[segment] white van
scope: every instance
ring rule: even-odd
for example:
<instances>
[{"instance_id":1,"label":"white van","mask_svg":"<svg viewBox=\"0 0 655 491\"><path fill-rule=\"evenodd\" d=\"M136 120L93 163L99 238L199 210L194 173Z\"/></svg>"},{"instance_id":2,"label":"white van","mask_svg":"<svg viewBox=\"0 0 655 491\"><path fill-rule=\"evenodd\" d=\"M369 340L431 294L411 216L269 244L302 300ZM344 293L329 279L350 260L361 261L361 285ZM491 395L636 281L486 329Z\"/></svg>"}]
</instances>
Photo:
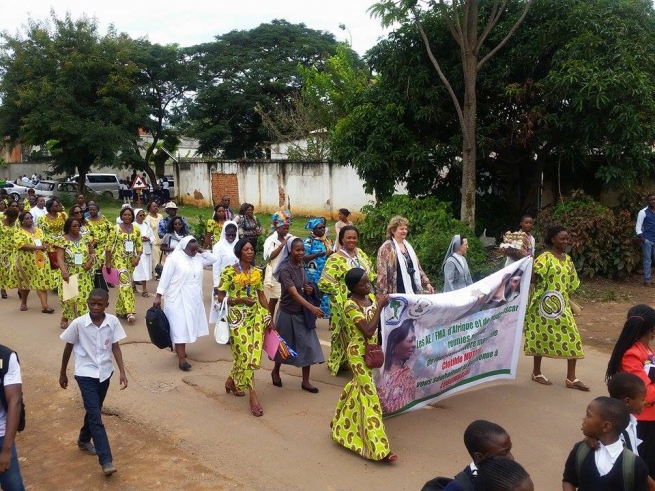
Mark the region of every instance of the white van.
<instances>
[{"instance_id":1,"label":"white van","mask_svg":"<svg viewBox=\"0 0 655 491\"><path fill-rule=\"evenodd\" d=\"M90 173L86 175L85 186L93 192L104 195L108 197L119 198L119 181L116 174ZM75 175L69 180L78 183L79 175Z\"/></svg>"}]
</instances>

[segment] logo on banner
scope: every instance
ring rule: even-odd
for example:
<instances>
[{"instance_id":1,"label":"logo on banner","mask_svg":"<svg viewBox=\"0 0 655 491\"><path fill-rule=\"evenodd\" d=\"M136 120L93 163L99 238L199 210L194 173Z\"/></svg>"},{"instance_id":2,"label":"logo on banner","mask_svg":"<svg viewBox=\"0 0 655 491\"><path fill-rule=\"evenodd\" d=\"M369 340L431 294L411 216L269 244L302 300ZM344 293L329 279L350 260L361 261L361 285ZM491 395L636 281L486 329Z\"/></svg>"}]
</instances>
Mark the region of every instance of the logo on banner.
<instances>
[{"instance_id":1,"label":"logo on banner","mask_svg":"<svg viewBox=\"0 0 655 491\"><path fill-rule=\"evenodd\" d=\"M545 292L540 301L539 308L540 314L545 317L551 319L555 319L561 316L564 311L565 305L565 301L562 295L558 291L550 290Z\"/></svg>"},{"instance_id":2,"label":"logo on banner","mask_svg":"<svg viewBox=\"0 0 655 491\"><path fill-rule=\"evenodd\" d=\"M433 303L428 300L423 298L419 298L410 308L409 306L408 314L410 318L417 319L432 312L434 307Z\"/></svg>"},{"instance_id":3,"label":"logo on banner","mask_svg":"<svg viewBox=\"0 0 655 491\"><path fill-rule=\"evenodd\" d=\"M393 326L400 324L402 316L405 311L408 307L408 302L406 298L402 297L394 297L389 300L388 309L391 310L392 316L384 320L388 325Z\"/></svg>"}]
</instances>

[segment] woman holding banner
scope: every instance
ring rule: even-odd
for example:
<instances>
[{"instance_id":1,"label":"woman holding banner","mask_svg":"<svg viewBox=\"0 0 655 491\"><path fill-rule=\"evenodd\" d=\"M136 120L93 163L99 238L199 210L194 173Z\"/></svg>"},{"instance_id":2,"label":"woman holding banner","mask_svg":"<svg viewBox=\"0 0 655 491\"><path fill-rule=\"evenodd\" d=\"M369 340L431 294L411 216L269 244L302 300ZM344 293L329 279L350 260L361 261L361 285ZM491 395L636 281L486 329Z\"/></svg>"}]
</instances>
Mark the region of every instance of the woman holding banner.
<instances>
[{"instance_id":1,"label":"woman holding banner","mask_svg":"<svg viewBox=\"0 0 655 491\"><path fill-rule=\"evenodd\" d=\"M380 293L388 294L395 293L418 294L426 292L432 294L434 290L427 276L422 269L413 248L406 239L408 232L409 221L405 218L400 216L393 216L390 221L387 228L387 239L379 249L377 256L377 271L378 275L376 285Z\"/></svg>"},{"instance_id":2,"label":"woman holding banner","mask_svg":"<svg viewBox=\"0 0 655 491\"><path fill-rule=\"evenodd\" d=\"M353 375L353 379L344 386L331 426L333 439L341 445L368 459L387 462L394 462L399 458L390 451L390 444L386 434L382 417L382 410L370 368L365 364L364 357L367 344L374 344L381 313L388 300L386 295L380 297L378 302L372 292L371 285L365 270L360 268L352 268L346 274L344 280L350 294L344 305L344 314L347 321L348 336L350 340L347 349L347 354Z\"/></svg>"},{"instance_id":3,"label":"woman holding banner","mask_svg":"<svg viewBox=\"0 0 655 491\"><path fill-rule=\"evenodd\" d=\"M575 370L577 359L584 357L581 338L570 307L569 295L579 287L579 281L572 259L564 252L569 244L569 235L561 225L548 228L545 243L550 248L535 260L533 268L534 293L525 315L525 355L534 357L532 380L543 385L552 385L551 381L541 372L542 357L559 358L567 358L567 375L565 383L566 388L589 391L589 387L577 378Z\"/></svg>"}]
</instances>

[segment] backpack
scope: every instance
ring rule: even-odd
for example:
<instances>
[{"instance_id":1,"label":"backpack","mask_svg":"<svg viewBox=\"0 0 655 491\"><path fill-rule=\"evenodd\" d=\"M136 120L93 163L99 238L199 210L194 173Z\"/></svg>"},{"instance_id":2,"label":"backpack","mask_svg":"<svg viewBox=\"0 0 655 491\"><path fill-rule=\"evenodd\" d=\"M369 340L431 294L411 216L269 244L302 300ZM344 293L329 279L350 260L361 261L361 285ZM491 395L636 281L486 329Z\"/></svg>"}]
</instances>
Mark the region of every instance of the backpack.
<instances>
[{"instance_id":1,"label":"backpack","mask_svg":"<svg viewBox=\"0 0 655 491\"><path fill-rule=\"evenodd\" d=\"M445 489L451 482L456 481L460 484L461 488L465 491L474 491L473 483L465 472L461 472L456 475L454 479L443 477L437 477L425 483L421 491L439 491Z\"/></svg>"},{"instance_id":2,"label":"backpack","mask_svg":"<svg viewBox=\"0 0 655 491\"><path fill-rule=\"evenodd\" d=\"M4 377L8 371L10 358L11 354L15 352L3 345L0 345L0 401L6 413L8 410L8 404L4 389ZM21 397L21 407L19 419L18 431L21 432L25 429L26 421L25 405ZM18 356L16 352L16 360L18 361Z\"/></svg>"},{"instance_id":3,"label":"backpack","mask_svg":"<svg viewBox=\"0 0 655 491\"><path fill-rule=\"evenodd\" d=\"M147 312L145 318L148 332L151 342L160 349L170 348L172 344L170 333L170 326L167 317L161 308L151 307Z\"/></svg>"},{"instance_id":4,"label":"backpack","mask_svg":"<svg viewBox=\"0 0 655 491\"><path fill-rule=\"evenodd\" d=\"M623 487L625 491L633 491L634 487L634 483L636 466L636 454L629 449L625 448L623 451L622 472L623 478ZM580 472L582 464L591 449L584 441L578 448L576 455L576 474L580 479Z\"/></svg>"}]
</instances>

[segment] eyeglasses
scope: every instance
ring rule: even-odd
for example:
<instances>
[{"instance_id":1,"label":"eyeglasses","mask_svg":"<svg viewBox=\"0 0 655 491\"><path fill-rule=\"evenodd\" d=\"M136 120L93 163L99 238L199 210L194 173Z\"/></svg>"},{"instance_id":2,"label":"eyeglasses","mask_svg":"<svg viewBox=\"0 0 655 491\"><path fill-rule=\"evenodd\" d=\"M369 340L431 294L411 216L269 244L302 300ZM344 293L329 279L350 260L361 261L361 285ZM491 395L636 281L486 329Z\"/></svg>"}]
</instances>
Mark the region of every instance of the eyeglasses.
<instances>
[{"instance_id":1,"label":"eyeglasses","mask_svg":"<svg viewBox=\"0 0 655 491\"><path fill-rule=\"evenodd\" d=\"M78 211L74 211L73 214L77 215L78 214L82 214L84 213L80 210L76 210Z\"/></svg>"}]
</instances>

